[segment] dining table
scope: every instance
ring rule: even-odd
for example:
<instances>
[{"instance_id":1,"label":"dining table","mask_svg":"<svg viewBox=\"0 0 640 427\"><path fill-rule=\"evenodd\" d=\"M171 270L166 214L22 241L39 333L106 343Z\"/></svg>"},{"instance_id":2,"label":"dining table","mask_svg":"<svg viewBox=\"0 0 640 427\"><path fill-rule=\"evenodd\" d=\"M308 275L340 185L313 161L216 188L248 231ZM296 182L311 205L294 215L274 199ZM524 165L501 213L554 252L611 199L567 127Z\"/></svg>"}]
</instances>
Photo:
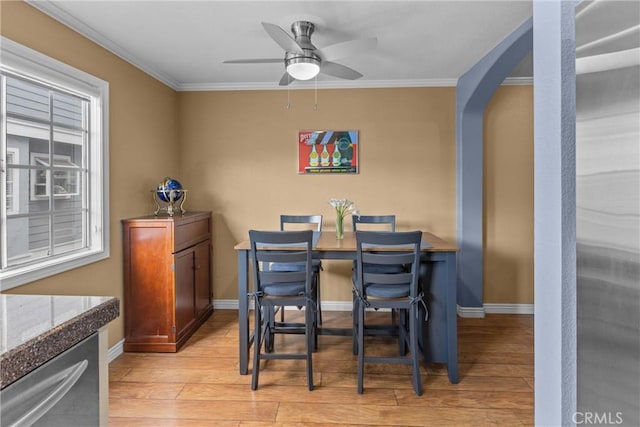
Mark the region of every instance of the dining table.
<instances>
[{"instance_id":1,"label":"dining table","mask_svg":"<svg viewBox=\"0 0 640 427\"><path fill-rule=\"evenodd\" d=\"M423 231L421 249L421 264L420 281L425 299L428 316L421 316L420 345L425 363L440 363L446 365L449 381L454 384L459 382L458 365L456 279L456 256L458 249L455 245L444 240L429 232ZM249 312L252 295L249 280L250 242L248 238L233 246L237 254L238 282L239 368L241 375L248 375L249 351L253 341L253 335L249 330ZM357 251L355 232L344 232L343 238L338 239L334 231L314 232L312 255L314 259L329 260L355 260ZM318 335L336 335L336 330L318 326ZM344 329L343 334L352 334L352 329ZM374 246L362 250L377 250ZM351 277L348 282L351 288Z\"/></svg>"}]
</instances>

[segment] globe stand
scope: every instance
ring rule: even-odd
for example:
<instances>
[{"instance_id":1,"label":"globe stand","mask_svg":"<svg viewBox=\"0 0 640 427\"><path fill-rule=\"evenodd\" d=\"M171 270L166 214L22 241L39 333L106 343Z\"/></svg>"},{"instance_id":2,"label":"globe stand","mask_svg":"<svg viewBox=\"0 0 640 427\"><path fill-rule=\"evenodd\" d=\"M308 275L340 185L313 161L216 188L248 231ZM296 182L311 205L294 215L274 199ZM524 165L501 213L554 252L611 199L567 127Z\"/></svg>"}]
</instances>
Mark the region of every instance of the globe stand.
<instances>
[{"instance_id":1,"label":"globe stand","mask_svg":"<svg viewBox=\"0 0 640 427\"><path fill-rule=\"evenodd\" d=\"M168 192L169 200L167 203L158 196L158 190L151 190L153 200L157 208L154 211L154 215L158 216L160 212L166 211L167 215L173 216L177 209L182 214L186 213L186 211L183 207L187 197L188 190L183 189L179 190L169 190L165 191L166 195ZM179 204L176 209L176 204L179 198ZM182 194L182 197L180 198L179 194Z\"/></svg>"}]
</instances>

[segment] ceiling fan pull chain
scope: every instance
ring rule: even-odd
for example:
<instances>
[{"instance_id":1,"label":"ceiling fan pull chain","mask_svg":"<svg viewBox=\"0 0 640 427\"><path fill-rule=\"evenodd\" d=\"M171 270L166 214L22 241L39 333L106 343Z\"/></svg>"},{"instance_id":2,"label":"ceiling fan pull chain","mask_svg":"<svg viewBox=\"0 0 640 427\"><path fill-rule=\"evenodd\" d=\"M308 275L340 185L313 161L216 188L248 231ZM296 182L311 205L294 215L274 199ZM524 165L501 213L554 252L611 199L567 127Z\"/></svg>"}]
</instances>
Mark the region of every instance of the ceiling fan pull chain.
<instances>
[{"instance_id":1,"label":"ceiling fan pull chain","mask_svg":"<svg viewBox=\"0 0 640 427\"><path fill-rule=\"evenodd\" d=\"M287 93L287 108L289 111L291 107L290 96L290 76L288 75Z\"/></svg>"},{"instance_id":2,"label":"ceiling fan pull chain","mask_svg":"<svg viewBox=\"0 0 640 427\"><path fill-rule=\"evenodd\" d=\"M317 94L317 74L314 79L315 83L315 98L314 111L317 111L318 107Z\"/></svg>"}]
</instances>

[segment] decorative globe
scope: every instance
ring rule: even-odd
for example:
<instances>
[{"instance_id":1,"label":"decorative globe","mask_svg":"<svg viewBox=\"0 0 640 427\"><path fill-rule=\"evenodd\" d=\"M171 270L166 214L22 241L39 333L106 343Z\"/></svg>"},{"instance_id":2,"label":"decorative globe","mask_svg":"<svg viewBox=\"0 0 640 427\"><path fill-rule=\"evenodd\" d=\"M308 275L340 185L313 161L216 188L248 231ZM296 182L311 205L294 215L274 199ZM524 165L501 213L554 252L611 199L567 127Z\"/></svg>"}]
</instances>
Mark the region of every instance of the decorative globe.
<instances>
[{"instance_id":1,"label":"decorative globe","mask_svg":"<svg viewBox=\"0 0 640 427\"><path fill-rule=\"evenodd\" d=\"M156 190L158 198L163 201L168 203L172 201L171 198L171 192L173 189L173 202L180 200L182 198L183 194L182 190L183 188L180 182L174 179L169 177L165 177L163 181L158 185Z\"/></svg>"}]
</instances>

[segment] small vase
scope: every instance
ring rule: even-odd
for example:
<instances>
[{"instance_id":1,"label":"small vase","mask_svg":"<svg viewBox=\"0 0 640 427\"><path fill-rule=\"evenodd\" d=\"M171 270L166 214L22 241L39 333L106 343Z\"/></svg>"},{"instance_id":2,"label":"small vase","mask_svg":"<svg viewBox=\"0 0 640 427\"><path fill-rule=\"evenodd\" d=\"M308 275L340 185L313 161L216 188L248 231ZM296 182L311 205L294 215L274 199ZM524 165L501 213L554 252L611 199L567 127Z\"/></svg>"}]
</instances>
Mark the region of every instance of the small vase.
<instances>
[{"instance_id":1,"label":"small vase","mask_svg":"<svg viewBox=\"0 0 640 427\"><path fill-rule=\"evenodd\" d=\"M343 222L344 218L342 216L338 215L337 214L336 221L336 238L339 239L343 239L344 237L344 233Z\"/></svg>"}]
</instances>

